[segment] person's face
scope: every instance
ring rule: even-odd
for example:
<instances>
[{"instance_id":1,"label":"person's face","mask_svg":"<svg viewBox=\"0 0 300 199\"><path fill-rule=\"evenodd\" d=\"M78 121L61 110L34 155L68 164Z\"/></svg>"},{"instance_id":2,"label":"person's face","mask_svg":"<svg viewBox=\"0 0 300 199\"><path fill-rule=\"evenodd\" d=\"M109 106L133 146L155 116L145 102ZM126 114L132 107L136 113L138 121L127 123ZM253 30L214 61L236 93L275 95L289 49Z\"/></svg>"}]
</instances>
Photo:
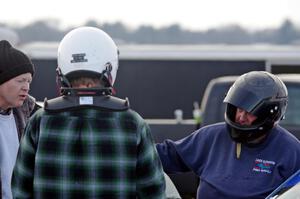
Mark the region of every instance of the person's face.
<instances>
[{"instance_id":1,"label":"person's face","mask_svg":"<svg viewBox=\"0 0 300 199\"><path fill-rule=\"evenodd\" d=\"M235 122L241 125L250 126L257 118L258 117L242 109L238 108L237 109L235 118Z\"/></svg>"},{"instance_id":2,"label":"person's face","mask_svg":"<svg viewBox=\"0 0 300 199\"><path fill-rule=\"evenodd\" d=\"M31 73L26 73L15 77L7 81L0 85L0 107L5 110L9 108L17 107L21 106L28 95L29 90L31 81L32 81L32 77Z\"/></svg>"}]
</instances>

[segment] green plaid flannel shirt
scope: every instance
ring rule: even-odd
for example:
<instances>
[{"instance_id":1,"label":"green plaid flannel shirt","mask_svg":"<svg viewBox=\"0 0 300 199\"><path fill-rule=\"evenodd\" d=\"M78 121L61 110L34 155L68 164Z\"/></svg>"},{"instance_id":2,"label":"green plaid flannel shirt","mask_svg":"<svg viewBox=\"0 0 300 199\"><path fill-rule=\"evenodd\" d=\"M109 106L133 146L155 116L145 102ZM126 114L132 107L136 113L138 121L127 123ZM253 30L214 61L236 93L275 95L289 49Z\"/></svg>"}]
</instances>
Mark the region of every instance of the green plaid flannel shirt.
<instances>
[{"instance_id":1,"label":"green plaid flannel shirt","mask_svg":"<svg viewBox=\"0 0 300 199\"><path fill-rule=\"evenodd\" d=\"M135 112L131 110L119 112L111 112L92 109L85 109L51 114L41 109L31 118L26 128L25 134L21 142L13 174L12 189L14 198L58 199L56 198L71 199L78 198L82 199L89 198L119 199L150 198L160 199L165 198L165 184L162 167L148 126L142 118Z\"/></svg>"}]
</instances>

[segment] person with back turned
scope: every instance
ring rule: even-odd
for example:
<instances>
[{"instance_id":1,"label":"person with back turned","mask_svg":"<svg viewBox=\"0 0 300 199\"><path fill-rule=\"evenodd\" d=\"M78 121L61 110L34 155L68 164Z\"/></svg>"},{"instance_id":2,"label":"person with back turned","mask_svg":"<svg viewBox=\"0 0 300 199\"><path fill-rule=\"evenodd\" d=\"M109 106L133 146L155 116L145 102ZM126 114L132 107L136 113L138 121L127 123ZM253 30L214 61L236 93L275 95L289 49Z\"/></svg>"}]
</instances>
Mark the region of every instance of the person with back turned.
<instances>
[{"instance_id":1,"label":"person with back turned","mask_svg":"<svg viewBox=\"0 0 300 199\"><path fill-rule=\"evenodd\" d=\"M123 198L152 198L158 199L165 198L165 182L161 163L151 136L149 127L139 114L129 108L129 101L112 96L113 86L116 79L118 64L118 49L111 37L103 31L97 28L87 27L79 27L67 33L58 46L58 65L57 72L59 81L62 86L61 90L62 96L49 100L45 100L44 108L37 111L30 120L26 129L24 137L21 143L13 174L12 187L14 198L39 198L43 199L52 198L78 198L82 199L93 198Z\"/></svg>"}]
</instances>

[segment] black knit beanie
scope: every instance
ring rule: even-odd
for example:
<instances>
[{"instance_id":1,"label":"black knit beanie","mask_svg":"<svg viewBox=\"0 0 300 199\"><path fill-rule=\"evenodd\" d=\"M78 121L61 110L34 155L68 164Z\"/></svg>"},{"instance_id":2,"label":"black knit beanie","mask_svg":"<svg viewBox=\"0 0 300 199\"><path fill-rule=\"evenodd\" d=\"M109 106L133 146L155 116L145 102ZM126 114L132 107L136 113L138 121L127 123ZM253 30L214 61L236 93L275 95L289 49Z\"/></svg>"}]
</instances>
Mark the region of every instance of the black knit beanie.
<instances>
[{"instance_id":1,"label":"black knit beanie","mask_svg":"<svg viewBox=\"0 0 300 199\"><path fill-rule=\"evenodd\" d=\"M32 74L33 77L34 71L34 66L29 57L19 50L12 47L10 43L9 42L5 40L1 40L0 43L0 85L9 80L17 76L28 72Z\"/></svg>"}]
</instances>

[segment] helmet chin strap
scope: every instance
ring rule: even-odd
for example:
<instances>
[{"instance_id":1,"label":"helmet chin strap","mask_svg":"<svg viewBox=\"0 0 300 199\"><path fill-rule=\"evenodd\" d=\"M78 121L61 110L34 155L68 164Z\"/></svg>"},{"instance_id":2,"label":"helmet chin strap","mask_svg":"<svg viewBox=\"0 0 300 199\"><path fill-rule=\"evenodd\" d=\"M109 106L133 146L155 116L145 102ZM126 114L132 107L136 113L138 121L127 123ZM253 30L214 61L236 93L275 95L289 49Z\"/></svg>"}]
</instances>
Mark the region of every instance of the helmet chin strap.
<instances>
[{"instance_id":1,"label":"helmet chin strap","mask_svg":"<svg viewBox=\"0 0 300 199\"><path fill-rule=\"evenodd\" d=\"M241 154L241 146L242 144L238 142L236 144L236 158L239 159Z\"/></svg>"},{"instance_id":2,"label":"helmet chin strap","mask_svg":"<svg viewBox=\"0 0 300 199\"><path fill-rule=\"evenodd\" d=\"M102 82L106 82L107 84L106 86L111 88L111 91L114 96L116 93L116 92L112 85L113 80L112 79L112 73L111 75L112 68L112 64L109 62L108 62L104 65L106 66L104 70L102 71L101 76L101 80ZM104 77L106 77L107 75L107 78ZM106 73L106 76L105 75Z\"/></svg>"},{"instance_id":3,"label":"helmet chin strap","mask_svg":"<svg viewBox=\"0 0 300 199\"><path fill-rule=\"evenodd\" d=\"M112 87L112 77L111 73L112 69L112 66L110 62L107 62L105 65L105 69L102 71L101 76L101 81L104 82L108 83L108 86L111 87ZM106 80L105 78L107 76ZM106 74L106 76L104 75Z\"/></svg>"},{"instance_id":4,"label":"helmet chin strap","mask_svg":"<svg viewBox=\"0 0 300 199\"><path fill-rule=\"evenodd\" d=\"M56 80L56 81L58 89L60 95L64 95L66 94L64 89L62 88L70 88L71 86L70 82L68 80L62 73L60 68L58 66L56 69L56 75L57 73Z\"/></svg>"},{"instance_id":5,"label":"helmet chin strap","mask_svg":"<svg viewBox=\"0 0 300 199\"><path fill-rule=\"evenodd\" d=\"M56 70L57 76L57 83L59 87L71 87L71 85L67 78L63 75L60 68L58 66Z\"/></svg>"}]
</instances>

